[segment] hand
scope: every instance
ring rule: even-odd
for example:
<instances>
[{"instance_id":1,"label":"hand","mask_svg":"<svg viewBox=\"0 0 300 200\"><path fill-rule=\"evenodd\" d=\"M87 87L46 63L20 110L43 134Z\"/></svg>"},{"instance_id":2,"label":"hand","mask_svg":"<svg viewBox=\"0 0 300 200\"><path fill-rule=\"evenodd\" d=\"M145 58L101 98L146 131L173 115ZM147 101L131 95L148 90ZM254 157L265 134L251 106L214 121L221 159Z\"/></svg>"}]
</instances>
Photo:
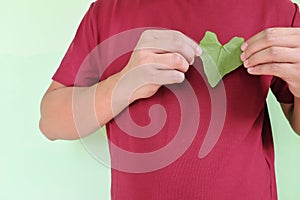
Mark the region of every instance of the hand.
<instances>
[{"instance_id":1,"label":"hand","mask_svg":"<svg viewBox=\"0 0 300 200\"><path fill-rule=\"evenodd\" d=\"M162 85L178 83L183 82L185 78L184 73L188 70L189 64L193 64L195 56L199 56L202 51L198 44L180 32L169 30L147 30L142 34L134 51L128 63L122 71L120 72L123 80L121 84L123 89L128 88L127 90L132 90L129 101L132 102L138 99L152 97Z\"/></svg>"},{"instance_id":2,"label":"hand","mask_svg":"<svg viewBox=\"0 0 300 200\"><path fill-rule=\"evenodd\" d=\"M295 97L300 97L300 28L271 28L263 31L252 37L242 45L242 50L243 52L241 56L242 61L244 61L244 65L247 69L249 74L258 75L271 75L279 77L288 83L290 91L294 94Z\"/></svg>"}]
</instances>

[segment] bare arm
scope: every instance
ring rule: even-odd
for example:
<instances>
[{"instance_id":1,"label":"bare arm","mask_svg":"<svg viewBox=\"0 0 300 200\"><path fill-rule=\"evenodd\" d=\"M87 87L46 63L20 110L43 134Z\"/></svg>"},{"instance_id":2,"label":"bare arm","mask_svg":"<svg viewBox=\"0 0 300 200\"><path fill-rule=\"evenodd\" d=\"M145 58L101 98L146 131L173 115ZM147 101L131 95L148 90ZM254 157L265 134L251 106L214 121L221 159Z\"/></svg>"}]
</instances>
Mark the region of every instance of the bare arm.
<instances>
[{"instance_id":1,"label":"bare arm","mask_svg":"<svg viewBox=\"0 0 300 200\"><path fill-rule=\"evenodd\" d=\"M54 81L50 86L43 98L41 105L41 111L40 128L47 138L52 140L59 139L77 139L92 133L112 119L131 103L138 99L152 97L162 85L180 83L184 80L184 73L188 70L189 66L193 61L195 56L201 55L201 50L195 42L181 33L169 30L159 31L151 30L143 33L134 52L129 61L122 71L90 87L66 87L59 83Z\"/></svg>"},{"instance_id":2,"label":"bare arm","mask_svg":"<svg viewBox=\"0 0 300 200\"><path fill-rule=\"evenodd\" d=\"M97 116L98 122L93 124L93 127L89 127L91 132L97 130L101 126L105 124L114 117L113 116L110 103L112 94L113 88L119 80L119 74L117 74L91 87L81 88L67 87L57 82L53 81L42 100L41 107L41 113L40 128L43 133L51 140L58 139L78 139L79 137L74 118L73 107L73 93L75 88L77 98L81 98L83 102L87 99L90 99L91 94L95 93L96 100L95 109L102 112L96 112ZM82 116L88 119L94 116ZM124 108L120 108L119 112Z\"/></svg>"}]
</instances>

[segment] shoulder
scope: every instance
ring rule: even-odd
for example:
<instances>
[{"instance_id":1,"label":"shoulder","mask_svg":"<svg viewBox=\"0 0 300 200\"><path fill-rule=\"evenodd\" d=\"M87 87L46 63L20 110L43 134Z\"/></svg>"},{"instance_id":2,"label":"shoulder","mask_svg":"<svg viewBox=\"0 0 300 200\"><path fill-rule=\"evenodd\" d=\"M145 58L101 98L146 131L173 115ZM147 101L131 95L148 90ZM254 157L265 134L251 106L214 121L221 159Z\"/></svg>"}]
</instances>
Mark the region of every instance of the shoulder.
<instances>
[{"instance_id":1,"label":"shoulder","mask_svg":"<svg viewBox=\"0 0 300 200\"><path fill-rule=\"evenodd\" d=\"M93 15L101 15L102 17L104 16L111 15L115 15L121 10L126 10L131 9L137 0L97 0L92 3L91 2L90 11Z\"/></svg>"},{"instance_id":2,"label":"shoulder","mask_svg":"<svg viewBox=\"0 0 300 200\"><path fill-rule=\"evenodd\" d=\"M295 14L297 11L297 4L296 4L290 0L264 0L263 3L263 8L264 12L268 13L267 16L269 16L265 19L268 21L274 21L274 24L275 22L277 26L287 27L292 26Z\"/></svg>"},{"instance_id":3,"label":"shoulder","mask_svg":"<svg viewBox=\"0 0 300 200\"><path fill-rule=\"evenodd\" d=\"M96 9L103 8L103 7L108 8L115 8L121 6L125 6L130 9L131 5L135 5L135 4L140 2L140 0L96 0L96 1L92 3Z\"/></svg>"}]
</instances>

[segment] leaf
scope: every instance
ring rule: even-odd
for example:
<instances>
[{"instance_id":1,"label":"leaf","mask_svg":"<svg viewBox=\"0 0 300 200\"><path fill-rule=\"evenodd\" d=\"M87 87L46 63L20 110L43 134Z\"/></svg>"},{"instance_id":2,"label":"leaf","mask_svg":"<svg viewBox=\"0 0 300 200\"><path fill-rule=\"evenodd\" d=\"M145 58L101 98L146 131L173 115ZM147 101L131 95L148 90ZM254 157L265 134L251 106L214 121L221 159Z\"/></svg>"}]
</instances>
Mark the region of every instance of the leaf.
<instances>
[{"instance_id":1,"label":"leaf","mask_svg":"<svg viewBox=\"0 0 300 200\"><path fill-rule=\"evenodd\" d=\"M215 87L225 75L238 68L243 63L240 58L241 52L242 54L241 47L242 43L243 45L244 40L243 38L237 37L232 38L228 43L223 46L219 41L215 33L207 31L203 39L201 40L200 45L203 51L202 55L200 56L202 60L204 68L204 71L207 77L209 83L211 87Z\"/></svg>"}]
</instances>

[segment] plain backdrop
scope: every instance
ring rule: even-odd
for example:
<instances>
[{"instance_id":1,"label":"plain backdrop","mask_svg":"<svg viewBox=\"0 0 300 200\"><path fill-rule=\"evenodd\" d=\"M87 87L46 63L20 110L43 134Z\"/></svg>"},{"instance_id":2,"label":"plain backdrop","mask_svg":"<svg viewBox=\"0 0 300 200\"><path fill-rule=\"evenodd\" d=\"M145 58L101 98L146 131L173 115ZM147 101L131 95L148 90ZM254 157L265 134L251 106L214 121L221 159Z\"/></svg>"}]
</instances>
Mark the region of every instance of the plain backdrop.
<instances>
[{"instance_id":1,"label":"plain backdrop","mask_svg":"<svg viewBox=\"0 0 300 200\"><path fill-rule=\"evenodd\" d=\"M31 0L23 1L19 0L9 1L1 0L0 9L0 22L1 26L0 37L0 109L1 128L0 149L0 200L7 200L54 200L80 200L84 199L93 200L109 200L110 180L110 170L92 157L86 150L80 141L48 141L40 132L38 128L39 115L39 105L43 94L51 81L51 77L57 68L74 35L79 23L91 2L87 0L54 0L50 1L40 0ZM279 200L291 200L300 199L300 137L296 136L290 128L273 96L269 95L268 100L274 133L276 152L276 165Z\"/></svg>"}]
</instances>

